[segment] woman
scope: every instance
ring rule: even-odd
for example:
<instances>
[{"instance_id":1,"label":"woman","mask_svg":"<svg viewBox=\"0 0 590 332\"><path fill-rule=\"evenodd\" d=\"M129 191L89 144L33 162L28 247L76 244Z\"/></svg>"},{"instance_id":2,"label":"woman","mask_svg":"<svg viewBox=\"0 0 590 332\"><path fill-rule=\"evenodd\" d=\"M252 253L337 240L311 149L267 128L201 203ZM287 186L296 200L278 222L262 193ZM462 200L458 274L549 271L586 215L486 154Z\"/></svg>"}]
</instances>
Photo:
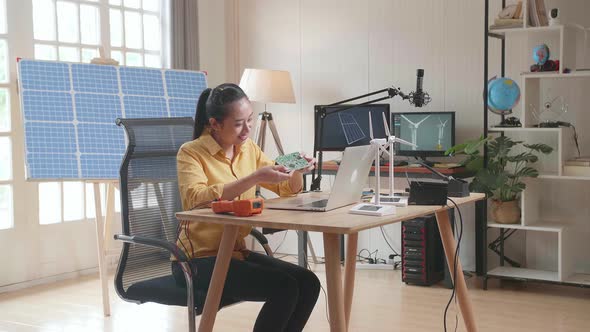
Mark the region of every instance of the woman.
<instances>
[{"instance_id":1,"label":"woman","mask_svg":"<svg viewBox=\"0 0 590 332\"><path fill-rule=\"evenodd\" d=\"M281 196L293 195L302 190L302 172L313 169L314 159L306 157L311 166L301 171L290 171L282 166L276 166L249 137L252 125L253 111L249 100L240 87L234 84L222 84L213 89L205 89L198 101L193 141L184 144L177 155L179 188L184 210L200 207L215 199L228 200L254 198L257 183ZM252 227L244 226L239 229L222 296L248 301L265 301L254 326L254 331L301 331L309 318L319 294L320 284L314 273L299 266L246 250L245 239ZM191 267L197 271L194 278L195 288L204 291L208 289L224 226L202 222L190 222L187 231L179 233L178 244L191 259ZM185 281L180 265L173 261L172 268L177 283L184 285Z\"/></svg>"}]
</instances>

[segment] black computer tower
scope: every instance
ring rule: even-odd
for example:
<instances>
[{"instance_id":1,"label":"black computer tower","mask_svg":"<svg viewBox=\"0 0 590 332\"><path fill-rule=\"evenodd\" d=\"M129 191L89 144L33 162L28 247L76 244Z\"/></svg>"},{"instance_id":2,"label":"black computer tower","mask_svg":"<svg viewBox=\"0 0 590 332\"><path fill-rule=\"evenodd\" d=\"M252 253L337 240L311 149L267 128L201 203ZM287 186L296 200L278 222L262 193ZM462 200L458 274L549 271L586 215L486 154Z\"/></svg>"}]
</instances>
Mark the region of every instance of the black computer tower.
<instances>
[{"instance_id":1,"label":"black computer tower","mask_svg":"<svg viewBox=\"0 0 590 332\"><path fill-rule=\"evenodd\" d=\"M446 270L445 257L437 223L434 215L431 215L402 222L402 281L407 284L422 285L432 285L444 279Z\"/></svg>"}]
</instances>

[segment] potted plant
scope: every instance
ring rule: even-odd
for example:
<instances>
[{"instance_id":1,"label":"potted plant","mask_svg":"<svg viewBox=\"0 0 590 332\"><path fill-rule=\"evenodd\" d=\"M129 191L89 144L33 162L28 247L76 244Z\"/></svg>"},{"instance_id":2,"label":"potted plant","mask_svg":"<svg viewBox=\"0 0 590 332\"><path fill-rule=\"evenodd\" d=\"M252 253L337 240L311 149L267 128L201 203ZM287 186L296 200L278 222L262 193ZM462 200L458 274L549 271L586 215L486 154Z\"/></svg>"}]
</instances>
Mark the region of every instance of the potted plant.
<instances>
[{"instance_id":1,"label":"potted plant","mask_svg":"<svg viewBox=\"0 0 590 332\"><path fill-rule=\"evenodd\" d=\"M538 161L538 156L534 153L550 154L554 148L544 144L525 144L521 141L515 141L506 136L499 136L495 138L482 136L478 139L468 141L453 147L446 151L446 155L468 155L462 164L468 169L475 172L474 180L470 184L470 191L485 193L487 197L492 199L492 218L499 223L519 223L521 213L518 201L520 194L526 187L523 179L529 177L537 177L539 173L531 165ZM483 158L480 153L485 144L488 149L487 154L488 158L486 168L483 164Z\"/></svg>"}]
</instances>

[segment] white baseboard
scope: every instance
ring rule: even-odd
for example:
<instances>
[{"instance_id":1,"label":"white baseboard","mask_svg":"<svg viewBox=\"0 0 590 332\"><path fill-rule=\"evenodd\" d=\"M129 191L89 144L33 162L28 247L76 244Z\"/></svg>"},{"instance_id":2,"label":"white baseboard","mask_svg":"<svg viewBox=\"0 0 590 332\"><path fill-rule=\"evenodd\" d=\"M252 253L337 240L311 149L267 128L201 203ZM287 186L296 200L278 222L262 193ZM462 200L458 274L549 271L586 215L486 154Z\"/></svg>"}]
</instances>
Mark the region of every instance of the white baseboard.
<instances>
[{"instance_id":1,"label":"white baseboard","mask_svg":"<svg viewBox=\"0 0 590 332\"><path fill-rule=\"evenodd\" d=\"M23 289L45 284L53 283L59 281L76 278L82 276L94 274L98 274L98 267L93 267L95 268L90 268L76 271L68 272L56 275L35 279L25 281L4 286L0 286L0 293L10 292Z\"/></svg>"},{"instance_id":2,"label":"white baseboard","mask_svg":"<svg viewBox=\"0 0 590 332\"><path fill-rule=\"evenodd\" d=\"M2 286L0 286L0 293L10 292L32 287L56 282L94 274L98 275L98 267L89 268L75 271L62 273L55 275L34 279L24 281ZM107 267L107 271L110 272L115 270L118 263L120 252L119 250L109 250L105 259Z\"/></svg>"}]
</instances>

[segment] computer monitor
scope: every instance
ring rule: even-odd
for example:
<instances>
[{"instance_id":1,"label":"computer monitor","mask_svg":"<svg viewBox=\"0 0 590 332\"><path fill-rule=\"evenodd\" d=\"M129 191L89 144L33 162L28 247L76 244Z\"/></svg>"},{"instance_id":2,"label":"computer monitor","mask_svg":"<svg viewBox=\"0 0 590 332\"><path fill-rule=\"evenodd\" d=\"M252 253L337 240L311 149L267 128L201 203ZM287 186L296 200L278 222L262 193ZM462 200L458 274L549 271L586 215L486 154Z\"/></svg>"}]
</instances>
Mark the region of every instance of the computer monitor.
<instances>
[{"instance_id":1,"label":"computer monitor","mask_svg":"<svg viewBox=\"0 0 590 332\"><path fill-rule=\"evenodd\" d=\"M317 110L323 106L315 105L316 114L315 119L315 139L314 146L316 151L344 151L345 148L350 146L369 145L371 138L370 136L369 113L371 116L373 127L373 138L385 138L387 136L383 122L383 114L385 114L387 124L391 123L390 112L390 104L384 104L355 105L351 108L340 112L330 114L329 112L353 105L349 104L335 106L324 106L327 114L324 120L322 146L319 146L319 120Z\"/></svg>"},{"instance_id":2,"label":"computer monitor","mask_svg":"<svg viewBox=\"0 0 590 332\"><path fill-rule=\"evenodd\" d=\"M418 145L415 147L396 143L396 155L403 156L430 157L439 156L443 156L446 150L455 145L455 112L405 112L403 113L392 113L394 126L395 136Z\"/></svg>"}]
</instances>

